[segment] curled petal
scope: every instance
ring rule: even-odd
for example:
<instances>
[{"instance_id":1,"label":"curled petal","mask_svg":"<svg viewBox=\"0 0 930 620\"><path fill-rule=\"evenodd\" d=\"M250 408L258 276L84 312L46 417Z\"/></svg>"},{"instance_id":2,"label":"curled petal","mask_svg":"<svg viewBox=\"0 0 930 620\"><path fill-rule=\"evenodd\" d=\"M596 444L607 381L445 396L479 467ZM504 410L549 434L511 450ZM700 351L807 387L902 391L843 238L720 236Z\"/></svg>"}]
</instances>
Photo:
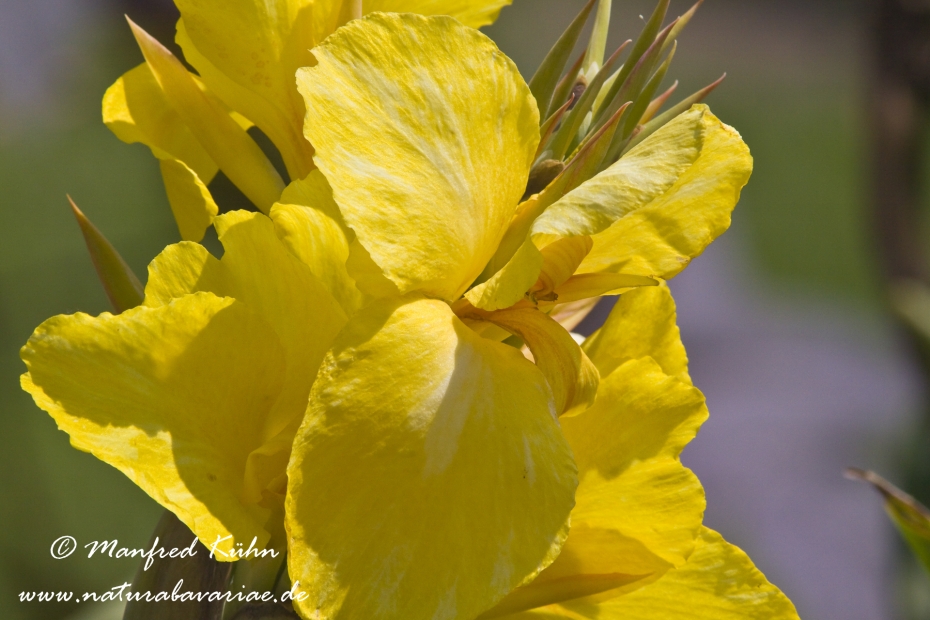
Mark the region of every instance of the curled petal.
<instances>
[{"instance_id":1,"label":"curled petal","mask_svg":"<svg viewBox=\"0 0 930 620\"><path fill-rule=\"evenodd\" d=\"M206 230L212 223L219 209L207 187L194 171L181 160L173 159L162 159L159 164L171 208L183 240L198 242L202 239Z\"/></svg>"},{"instance_id":2,"label":"curled petal","mask_svg":"<svg viewBox=\"0 0 930 620\"><path fill-rule=\"evenodd\" d=\"M598 388L599 376L598 371L569 333L554 320L544 313L534 308L519 308L486 313L476 313L479 318L499 326L523 339L531 351L536 363L545 376L553 392L557 412L561 415L590 406L594 401Z\"/></svg>"}]
</instances>

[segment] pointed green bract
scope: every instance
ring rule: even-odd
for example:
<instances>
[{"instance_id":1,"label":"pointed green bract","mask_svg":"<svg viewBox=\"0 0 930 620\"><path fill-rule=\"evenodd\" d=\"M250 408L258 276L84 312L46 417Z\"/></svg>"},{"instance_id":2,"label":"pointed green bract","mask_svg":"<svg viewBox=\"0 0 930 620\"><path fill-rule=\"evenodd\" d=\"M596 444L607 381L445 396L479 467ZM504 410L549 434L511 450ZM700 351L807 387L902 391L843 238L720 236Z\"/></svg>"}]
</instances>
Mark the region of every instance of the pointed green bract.
<instances>
[{"instance_id":1,"label":"pointed green bract","mask_svg":"<svg viewBox=\"0 0 930 620\"><path fill-rule=\"evenodd\" d=\"M671 50L666 59L650 79L631 108L621 134L624 140L628 139L640 121L650 104L652 99L665 77L676 52L677 44L673 44ZM620 153L617 153L613 155L615 157Z\"/></svg>"},{"instance_id":2,"label":"pointed green bract","mask_svg":"<svg viewBox=\"0 0 930 620\"><path fill-rule=\"evenodd\" d=\"M614 98L640 58L653 43L668 10L669 0L661 0L656 8L637 40L618 76L604 100L609 104ZM595 122L599 121L604 116L606 105L595 116Z\"/></svg>"},{"instance_id":3,"label":"pointed green bract","mask_svg":"<svg viewBox=\"0 0 930 620\"><path fill-rule=\"evenodd\" d=\"M663 46L662 53L664 53L677 39L677 38L686 25L688 24L702 4L704 0L698 0L698 2L694 5L685 13L678 18L675 23L666 42Z\"/></svg>"},{"instance_id":4,"label":"pointed green bract","mask_svg":"<svg viewBox=\"0 0 930 620\"><path fill-rule=\"evenodd\" d=\"M611 115L624 103L636 100L645 86L658 60L662 46L666 40L671 29L671 25L662 31L645 53L640 58L613 98L603 100L600 118L592 124L592 128L598 128L604 121L605 116ZM627 64L633 61L628 60Z\"/></svg>"},{"instance_id":5,"label":"pointed green bract","mask_svg":"<svg viewBox=\"0 0 930 620\"><path fill-rule=\"evenodd\" d=\"M558 108L568 102L575 83L583 65L585 55L580 55L577 59L558 83L552 97L552 100L548 108L549 115L554 114Z\"/></svg>"},{"instance_id":6,"label":"pointed green bract","mask_svg":"<svg viewBox=\"0 0 930 620\"><path fill-rule=\"evenodd\" d=\"M594 5L594 0L590 0L565 31L547 55L529 83L530 88L540 110L548 109L550 101L568 58L574 48L583 27Z\"/></svg>"},{"instance_id":7,"label":"pointed green bract","mask_svg":"<svg viewBox=\"0 0 930 620\"><path fill-rule=\"evenodd\" d=\"M599 2L594 24L584 59L583 70L586 75L594 68L599 69L603 64L610 21L612 0L600 0Z\"/></svg>"},{"instance_id":8,"label":"pointed green bract","mask_svg":"<svg viewBox=\"0 0 930 620\"><path fill-rule=\"evenodd\" d=\"M846 471L847 477L869 483L881 494L884 500L886 511L897 528L925 569L930 573L930 511L913 497L905 493L874 472L851 468Z\"/></svg>"},{"instance_id":9,"label":"pointed green bract","mask_svg":"<svg viewBox=\"0 0 930 620\"><path fill-rule=\"evenodd\" d=\"M113 246L83 213L69 196L68 199L83 236L98 276L111 303L117 313L142 304L143 288L139 280Z\"/></svg>"},{"instance_id":10,"label":"pointed green bract","mask_svg":"<svg viewBox=\"0 0 930 620\"><path fill-rule=\"evenodd\" d=\"M629 42L620 46L594 78L588 88L586 88L580 99L573 108L552 140L551 148L554 157L561 159L565 157L577 134L579 127L592 107L598 92L612 71L622 52Z\"/></svg>"}]
</instances>

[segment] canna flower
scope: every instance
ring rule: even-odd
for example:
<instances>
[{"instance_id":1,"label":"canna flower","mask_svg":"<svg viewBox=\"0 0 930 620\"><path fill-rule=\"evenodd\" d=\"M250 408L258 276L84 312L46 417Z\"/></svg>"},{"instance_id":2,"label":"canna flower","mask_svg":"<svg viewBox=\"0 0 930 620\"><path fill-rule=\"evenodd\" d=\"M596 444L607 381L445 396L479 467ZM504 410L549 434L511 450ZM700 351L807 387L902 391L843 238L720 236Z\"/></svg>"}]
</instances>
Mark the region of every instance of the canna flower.
<instances>
[{"instance_id":1,"label":"canna flower","mask_svg":"<svg viewBox=\"0 0 930 620\"><path fill-rule=\"evenodd\" d=\"M472 618L517 597L515 612L567 601L551 594L553 583L570 584L571 599L677 583L701 549L743 557L699 526L704 496L676 456L706 414L699 393L688 385L683 349L669 364L644 339L631 367L615 347L582 350L555 318L570 305L643 286L674 276L724 229L751 170L751 159L738 134L700 105L683 112L596 174L621 117L617 113L584 144L559 176L538 193L523 199L540 143L540 118L535 99L512 63L486 37L451 18L378 14L348 23L319 45L296 76L305 116L303 131L317 167L287 186L263 214L234 212L213 219L225 251L220 260L189 240L169 247L150 264L143 305L117 315L54 317L39 327L21 352L29 370L22 384L76 445L120 469L225 559L235 560L236 545L287 546L289 576L309 596L296 604L303 617ZM688 420L642 428L641 439L657 451L645 465L612 462L640 443L596 444L634 418L637 389L665 404L681 398ZM640 513L597 500L627 485ZM596 587L574 587L592 576L603 578ZM668 527L656 532L651 524L668 516ZM527 344L530 360L510 345ZM230 106L227 119L245 125Z\"/></svg>"},{"instance_id":2,"label":"canna flower","mask_svg":"<svg viewBox=\"0 0 930 620\"><path fill-rule=\"evenodd\" d=\"M103 121L123 142L146 144L158 160L169 201L183 239L199 241L219 210L206 185L221 171L264 213L280 198L285 182L247 130L254 126L262 130L276 148L291 180L304 179L313 169L313 148L301 135L305 110L294 79L297 68L313 63L310 50L345 22L373 11L407 11L431 15L450 15L475 28L492 23L509 0L234 0L176 0L180 12L176 40L184 52L184 58L198 73L190 73L173 54L136 24L129 22L146 61L126 73L109 88L103 100Z\"/></svg>"}]
</instances>

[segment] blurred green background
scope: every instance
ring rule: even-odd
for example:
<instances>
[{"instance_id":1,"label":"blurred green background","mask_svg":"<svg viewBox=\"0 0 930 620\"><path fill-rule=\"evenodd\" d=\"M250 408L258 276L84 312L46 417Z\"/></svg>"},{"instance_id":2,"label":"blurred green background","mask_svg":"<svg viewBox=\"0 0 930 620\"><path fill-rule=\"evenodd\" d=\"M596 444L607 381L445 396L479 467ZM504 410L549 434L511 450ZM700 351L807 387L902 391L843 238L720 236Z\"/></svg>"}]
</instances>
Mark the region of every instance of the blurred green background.
<instances>
[{"instance_id":1,"label":"blurred green background","mask_svg":"<svg viewBox=\"0 0 930 620\"><path fill-rule=\"evenodd\" d=\"M173 7L163 2L84 0L0 1L0 377L0 617L15 620L87 615L78 607L19 603L22 590L102 590L131 579L136 562L73 556L57 562L47 552L54 538L67 534L83 542L115 538L128 547L144 546L161 510L117 471L69 447L67 438L19 387L19 349L42 320L58 313L98 313L109 309L64 196L69 193L142 277L154 254L177 237L155 162L144 146L122 144L100 122L100 99L107 86L142 59L120 14L124 12L167 43L172 35ZM866 6L852 1L708 0L684 35L669 77L681 80L680 94L692 92L727 71L728 79L708 101L716 114L740 131L755 156L755 171L735 218L728 250L713 264L737 262L748 291L779 300L782 313L814 311L854 326L829 337L861 339L862 346L850 355L899 355L880 300L865 208L866 192L864 85ZM819 569L793 575L793 567L779 559L777 533L761 540L750 523L737 524L735 538L797 603L803 618L892 618L892 591L882 574L893 541L882 524L877 501L859 488L853 490L874 541L840 540L836 544L872 548L856 576L836 585L836 575L825 575L822 587L815 583ZM582 2L578 0L517 0L487 32L528 76ZM653 2L615 0L614 44L636 35ZM867 442L860 465L892 462L893 442ZM711 502L726 495L725 483L714 484L712 462L701 470ZM907 410L887 417L891 439L907 432ZM695 285L710 305L718 291ZM888 407L914 410L920 403L906 400ZM671 12L677 16L690 5L673 0ZM709 513L721 529L728 515ZM834 518L856 521L860 515L843 512ZM756 483L760 498L769 490ZM691 354L697 368L702 356Z\"/></svg>"}]
</instances>

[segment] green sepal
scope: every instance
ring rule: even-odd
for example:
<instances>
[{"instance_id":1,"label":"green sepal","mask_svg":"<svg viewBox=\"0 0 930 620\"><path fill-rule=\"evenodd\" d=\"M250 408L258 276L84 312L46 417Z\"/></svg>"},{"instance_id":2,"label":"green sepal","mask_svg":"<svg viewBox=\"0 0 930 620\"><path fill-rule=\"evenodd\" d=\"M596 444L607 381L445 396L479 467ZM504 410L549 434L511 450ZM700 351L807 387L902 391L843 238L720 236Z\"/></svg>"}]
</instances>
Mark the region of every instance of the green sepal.
<instances>
[{"instance_id":1,"label":"green sepal","mask_svg":"<svg viewBox=\"0 0 930 620\"><path fill-rule=\"evenodd\" d=\"M540 140L535 157L534 161L538 161L546 150L545 148L549 139L563 117L565 113L574 101L574 97L568 97L570 98L547 119L540 125Z\"/></svg>"},{"instance_id":2,"label":"green sepal","mask_svg":"<svg viewBox=\"0 0 930 620\"><path fill-rule=\"evenodd\" d=\"M580 73L584 57L582 53L569 69L567 73L560 79L553 94L551 103L548 107L548 114L551 116L570 99L574 85Z\"/></svg>"},{"instance_id":3,"label":"green sepal","mask_svg":"<svg viewBox=\"0 0 930 620\"><path fill-rule=\"evenodd\" d=\"M590 0L571 23L548 53L530 81L529 86L540 110L548 110L552 95L562 74L568 59L592 10L595 0Z\"/></svg>"},{"instance_id":4,"label":"green sepal","mask_svg":"<svg viewBox=\"0 0 930 620\"><path fill-rule=\"evenodd\" d=\"M886 511L895 525L925 569L930 573L930 511L911 496L905 493L874 472L850 468L846 472L846 476L851 479L860 480L870 484L883 496Z\"/></svg>"},{"instance_id":5,"label":"green sepal","mask_svg":"<svg viewBox=\"0 0 930 620\"><path fill-rule=\"evenodd\" d=\"M586 75L595 63L599 69L603 64L611 16L611 10L612 0L599 0L598 8L589 41L584 58L583 70Z\"/></svg>"},{"instance_id":6,"label":"green sepal","mask_svg":"<svg viewBox=\"0 0 930 620\"><path fill-rule=\"evenodd\" d=\"M667 90L650 102L642 116L639 122L643 125L653 119L658 112L671 96L677 89L679 82L676 80Z\"/></svg>"},{"instance_id":7,"label":"green sepal","mask_svg":"<svg viewBox=\"0 0 930 620\"><path fill-rule=\"evenodd\" d=\"M89 220L68 195L71 208L79 225L95 269L114 310L118 313L141 304L144 296L142 284L113 246Z\"/></svg>"},{"instance_id":8,"label":"green sepal","mask_svg":"<svg viewBox=\"0 0 930 620\"><path fill-rule=\"evenodd\" d=\"M686 27L702 4L704 0L698 0L698 2L694 5L685 13L678 18L661 51L664 54L669 46L676 41L682 30Z\"/></svg>"},{"instance_id":9,"label":"green sepal","mask_svg":"<svg viewBox=\"0 0 930 620\"><path fill-rule=\"evenodd\" d=\"M677 44L673 44L670 51L666 59L649 80L633 104L628 115L621 134L626 138L630 136L645 112L666 75L677 49Z\"/></svg>"},{"instance_id":10,"label":"green sepal","mask_svg":"<svg viewBox=\"0 0 930 620\"><path fill-rule=\"evenodd\" d=\"M553 159L563 159L571 146L586 115L590 111L603 84L612 73L621 53L631 41L623 43L605 63L581 96L552 138L550 144L546 150L551 150Z\"/></svg>"},{"instance_id":11,"label":"green sepal","mask_svg":"<svg viewBox=\"0 0 930 620\"><path fill-rule=\"evenodd\" d=\"M674 23L664 29L653 42L646 52L639 59L635 66L627 76L624 82L620 87L612 100L605 98L601 109L606 110L607 116L602 118L608 118L614 114L619 107L629 101L636 101L651 76L660 56L661 50L669 35ZM593 130L599 129L603 121L595 121L592 125ZM625 138L622 133L615 135L615 142ZM614 84L616 86L620 76ZM628 114L632 111L628 108Z\"/></svg>"},{"instance_id":12,"label":"green sepal","mask_svg":"<svg viewBox=\"0 0 930 620\"><path fill-rule=\"evenodd\" d=\"M604 104L595 114L594 120L595 124L614 113L607 113L607 105L614 100L621 87L626 81L633 68L649 47L654 43L656 36L660 30L668 9L670 0L661 0L637 39L622 69L604 99Z\"/></svg>"}]
</instances>

